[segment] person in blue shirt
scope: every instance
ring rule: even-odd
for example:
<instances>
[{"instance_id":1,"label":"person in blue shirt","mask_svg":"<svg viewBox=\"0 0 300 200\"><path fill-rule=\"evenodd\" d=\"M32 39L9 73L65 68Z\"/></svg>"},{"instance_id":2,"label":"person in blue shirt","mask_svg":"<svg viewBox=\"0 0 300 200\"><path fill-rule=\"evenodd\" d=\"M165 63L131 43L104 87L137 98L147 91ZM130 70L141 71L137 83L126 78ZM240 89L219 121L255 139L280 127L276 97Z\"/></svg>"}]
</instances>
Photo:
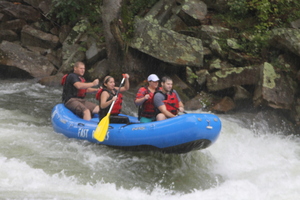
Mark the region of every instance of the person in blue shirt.
<instances>
[{"instance_id":1,"label":"person in blue shirt","mask_svg":"<svg viewBox=\"0 0 300 200\"><path fill-rule=\"evenodd\" d=\"M183 112L184 112L184 106L176 90L172 89L173 85L173 82L171 78L167 76L164 76L161 80L161 90L155 93L154 98L154 105L158 114L156 115L156 119L157 121L164 120L169 118L176 117L178 113L178 111Z\"/></svg>"}]
</instances>

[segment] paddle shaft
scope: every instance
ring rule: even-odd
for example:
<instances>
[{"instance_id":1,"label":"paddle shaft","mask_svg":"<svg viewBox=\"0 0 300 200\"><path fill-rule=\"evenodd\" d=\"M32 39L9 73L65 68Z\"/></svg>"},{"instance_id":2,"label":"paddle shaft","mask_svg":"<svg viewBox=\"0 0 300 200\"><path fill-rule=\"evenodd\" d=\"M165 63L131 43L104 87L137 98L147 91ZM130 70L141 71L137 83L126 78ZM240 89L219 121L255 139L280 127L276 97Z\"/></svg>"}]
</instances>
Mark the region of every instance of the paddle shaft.
<instances>
[{"instance_id":1,"label":"paddle shaft","mask_svg":"<svg viewBox=\"0 0 300 200\"><path fill-rule=\"evenodd\" d=\"M125 79L125 78L124 76L117 91L116 96L118 96L118 94L120 91L120 89ZM113 107L116 100L114 101L113 101L108 112L109 113L110 113Z\"/></svg>"},{"instance_id":2,"label":"paddle shaft","mask_svg":"<svg viewBox=\"0 0 300 200\"><path fill-rule=\"evenodd\" d=\"M180 112L182 112L178 109L180 108L178 108L173 105L169 103L166 103L176 109ZM184 114L187 114L187 112L183 111Z\"/></svg>"},{"instance_id":3,"label":"paddle shaft","mask_svg":"<svg viewBox=\"0 0 300 200\"><path fill-rule=\"evenodd\" d=\"M110 113L114 105L115 101L113 101L108 112L105 117L101 119L101 121L99 122L97 127L94 133L94 138L101 142L104 141L105 137L106 136L109 124L109 121ZM120 89L125 79L124 75L123 78L116 94L116 97L120 91Z\"/></svg>"}]
</instances>

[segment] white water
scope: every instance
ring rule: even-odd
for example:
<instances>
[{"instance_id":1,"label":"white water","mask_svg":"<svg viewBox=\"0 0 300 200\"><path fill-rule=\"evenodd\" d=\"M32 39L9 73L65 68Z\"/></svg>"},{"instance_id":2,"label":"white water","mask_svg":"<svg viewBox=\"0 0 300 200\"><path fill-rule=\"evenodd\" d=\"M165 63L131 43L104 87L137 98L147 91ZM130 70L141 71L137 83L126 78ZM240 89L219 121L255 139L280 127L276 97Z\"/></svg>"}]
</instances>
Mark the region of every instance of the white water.
<instances>
[{"instance_id":1,"label":"white water","mask_svg":"<svg viewBox=\"0 0 300 200\"><path fill-rule=\"evenodd\" d=\"M53 89L29 82L20 81L0 81L0 147L0 199L98 199L129 200L152 199L180 200L193 199L216 200L295 200L300 198L300 138L292 136L285 136L284 129L274 132L263 120L255 122L255 130L253 125L245 124L247 115L237 116L219 115L224 125L220 136L216 143L204 150L181 155L174 155L146 152L125 152L86 142L67 138L62 135L53 132L50 121L51 107L60 101L60 89Z\"/></svg>"}]
</instances>

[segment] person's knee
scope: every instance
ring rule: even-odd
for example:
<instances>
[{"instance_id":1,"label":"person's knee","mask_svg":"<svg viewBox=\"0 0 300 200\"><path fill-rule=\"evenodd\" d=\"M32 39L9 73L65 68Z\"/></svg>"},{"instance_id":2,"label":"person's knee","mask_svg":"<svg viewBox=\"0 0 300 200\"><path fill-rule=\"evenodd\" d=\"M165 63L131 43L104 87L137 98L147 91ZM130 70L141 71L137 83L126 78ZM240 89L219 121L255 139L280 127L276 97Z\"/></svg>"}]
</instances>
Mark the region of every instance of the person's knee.
<instances>
[{"instance_id":1,"label":"person's knee","mask_svg":"<svg viewBox=\"0 0 300 200\"><path fill-rule=\"evenodd\" d=\"M100 109L101 108L97 105L94 109L92 113L97 114L99 113Z\"/></svg>"},{"instance_id":2,"label":"person's knee","mask_svg":"<svg viewBox=\"0 0 300 200\"><path fill-rule=\"evenodd\" d=\"M158 121L165 120L166 118L166 117L163 113L159 113L156 117L157 122Z\"/></svg>"},{"instance_id":3,"label":"person's knee","mask_svg":"<svg viewBox=\"0 0 300 200\"><path fill-rule=\"evenodd\" d=\"M83 119L88 120L92 119L91 118L91 113L89 109L85 109L83 112Z\"/></svg>"}]
</instances>

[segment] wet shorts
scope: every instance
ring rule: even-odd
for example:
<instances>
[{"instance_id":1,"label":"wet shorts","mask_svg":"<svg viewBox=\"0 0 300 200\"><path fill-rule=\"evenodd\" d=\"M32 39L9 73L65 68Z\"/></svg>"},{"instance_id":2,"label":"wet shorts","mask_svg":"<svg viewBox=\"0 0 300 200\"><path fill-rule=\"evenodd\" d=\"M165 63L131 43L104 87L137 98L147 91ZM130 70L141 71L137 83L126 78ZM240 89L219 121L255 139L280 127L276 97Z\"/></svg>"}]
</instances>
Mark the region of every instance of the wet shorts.
<instances>
[{"instance_id":1,"label":"wet shorts","mask_svg":"<svg viewBox=\"0 0 300 200\"><path fill-rule=\"evenodd\" d=\"M141 123L145 123L155 121L155 117L151 118L141 117L140 120Z\"/></svg>"},{"instance_id":2,"label":"wet shorts","mask_svg":"<svg viewBox=\"0 0 300 200\"><path fill-rule=\"evenodd\" d=\"M86 99L74 98L70 98L65 104L65 106L69 109L74 113L80 117L82 118L83 116L83 111L87 109L89 109L92 114L93 112L93 111L97 105L96 104L85 100Z\"/></svg>"}]
</instances>

